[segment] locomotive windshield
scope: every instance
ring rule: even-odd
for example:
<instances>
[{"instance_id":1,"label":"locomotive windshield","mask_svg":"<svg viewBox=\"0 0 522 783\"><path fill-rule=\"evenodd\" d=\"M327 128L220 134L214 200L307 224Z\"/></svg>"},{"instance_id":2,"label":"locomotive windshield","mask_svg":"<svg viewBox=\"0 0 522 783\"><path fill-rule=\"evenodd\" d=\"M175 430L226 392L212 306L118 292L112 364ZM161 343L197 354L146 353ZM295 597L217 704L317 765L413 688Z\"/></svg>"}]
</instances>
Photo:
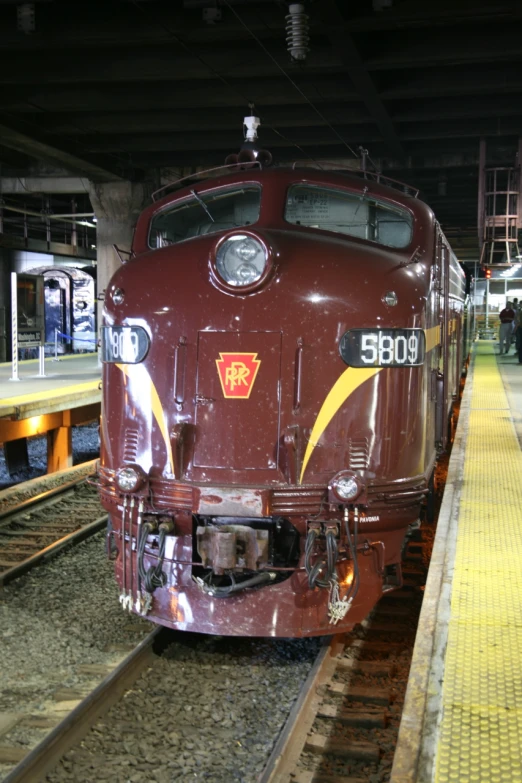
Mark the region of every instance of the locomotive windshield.
<instances>
[{"instance_id":1,"label":"locomotive windshield","mask_svg":"<svg viewBox=\"0 0 522 783\"><path fill-rule=\"evenodd\" d=\"M149 247L157 248L178 243L199 236L213 233L232 228L247 226L256 223L259 218L261 191L259 186L249 185L245 187L215 191L204 193L198 193L196 188L192 190L192 196L166 208L152 219L149 240Z\"/></svg>"},{"instance_id":2,"label":"locomotive windshield","mask_svg":"<svg viewBox=\"0 0 522 783\"><path fill-rule=\"evenodd\" d=\"M287 196L285 207L285 218L289 223L341 233L375 242L388 247L403 248L411 244L413 216L407 211L364 195L346 191L309 185L298 184L290 187Z\"/></svg>"}]
</instances>

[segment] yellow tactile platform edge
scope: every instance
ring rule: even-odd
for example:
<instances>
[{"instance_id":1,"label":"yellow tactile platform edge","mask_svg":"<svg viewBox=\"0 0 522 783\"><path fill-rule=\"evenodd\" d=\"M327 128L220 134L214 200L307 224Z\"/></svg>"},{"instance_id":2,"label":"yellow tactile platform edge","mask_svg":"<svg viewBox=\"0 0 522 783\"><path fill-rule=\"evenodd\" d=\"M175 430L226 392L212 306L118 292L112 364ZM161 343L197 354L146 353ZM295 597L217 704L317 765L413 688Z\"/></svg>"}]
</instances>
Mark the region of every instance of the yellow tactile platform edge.
<instances>
[{"instance_id":1,"label":"yellow tactile platform edge","mask_svg":"<svg viewBox=\"0 0 522 783\"><path fill-rule=\"evenodd\" d=\"M22 405L40 401L51 400L62 398L69 395L90 391L97 390L101 380L94 380L78 384L50 389L41 390L41 391L8 398L0 398L0 408L15 405Z\"/></svg>"},{"instance_id":2,"label":"yellow tactile platform edge","mask_svg":"<svg viewBox=\"0 0 522 783\"><path fill-rule=\"evenodd\" d=\"M522 780L522 455L511 418L507 399L491 342L477 344L464 475L460 505L459 523L442 699L442 709L435 775L436 783L509 783Z\"/></svg>"},{"instance_id":3,"label":"yellow tactile platform edge","mask_svg":"<svg viewBox=\"0 0 522 783\"><path fill-rule=\"evenodd\" d=\"M97 356L97 351L91 351L89 352L73 354L60 354L59 361L63 361L78 360L83 358ZM18 362L18 366L21 368L28 365L37 364L39 361L38 357L34 359L22 360ZM12 361L0 363L0 368L5 367L12 367ZM46 359L49 359L49 356L46 356Z\"/></svg>"}]
</instances>

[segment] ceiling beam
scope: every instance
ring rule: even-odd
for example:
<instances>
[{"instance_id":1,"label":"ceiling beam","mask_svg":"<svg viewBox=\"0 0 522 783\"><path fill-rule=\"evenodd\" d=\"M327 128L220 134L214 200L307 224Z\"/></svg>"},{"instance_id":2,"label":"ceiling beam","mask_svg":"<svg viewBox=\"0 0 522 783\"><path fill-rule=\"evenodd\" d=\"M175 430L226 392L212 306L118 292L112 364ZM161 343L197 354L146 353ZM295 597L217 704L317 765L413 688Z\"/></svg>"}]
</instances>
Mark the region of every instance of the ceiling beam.
<instances>
[{"instance_id":1,"label":"ceiling beam","mask_svg":"<svg viewBox=\"0 0 522 783\"><path fill-rule=\"evenodd\" d=\"M71 134L77 136L91 133L120 134L130 130L134 133L148 133L190 131L198 131L210 125L213 131L230 130L240 133L243 113L241 107L226 107L210 114L207 106L203 108L119 111L97 111L81 112L53 111L38 114L37 121L40 130L49 134ZM518 104L511 96L492 96L486 100L478 97L434 99L428 102L404 101L394 104L391 118L396 123L430 123L444 121L459 121L473 118L485 121L493 115L498 118L511 117L521 113L522 95ZM274 105L262 105L257 111L261 119L262 126L272 126L280 128L294 128L327 125L308 104L294 105ZM321 113L335 125L354 125L371 122L372 118L368 109L361 101L338 101L320 103ZM36 120L34 115L25 115L26 119Z\"/></svg>"},{"instance_id":2,"label":"ceiling beam","mask_svg":"<svg viewBox=\"0 0 522 783\"><path fill-rule=\"evenodd\" d=\"M164 82L145 84L138 82L133 84L95 83L80 86L68 85L50 85L42 83L3 87L0 91L0 106L3 110L26 114L38 114L42 112L62 111L90 112L95 111L143 111L163 109L181 110L191 108L210 108L237 107L241 109L241 117L250 100L262 111L263 106L284 105L303 105L305 101L300 93L285 79L280 76L253 80L239 78L235 74L227 78L228 86L216 78L191 81L187 79L170 84ZM300 87L314 103L334 101L360 101L359 95L345 77L335 75L314 77L303 74L298 80Z\"/></svg>"},{"instance_id":3,"label":"ceiling beam","mask_svg":"<svg viewBox=\"0 0 522 783\"><path fill-rule=\"evenodd\" d=\"M132 47L126 44L105 50L93 49L78 57L74 50L66 61L63 52L53 52L47 55L43 66L40 53L30 52L18 59L15 68L12 62L12 54L0 52L0 85L20 85L33 83L36 75L43 67L45 72L45 84L73 84L80 85L100 82L106 85L115 83L131 85L150 82L174 83L187 80L207 80L217 73L233 77L239 73L243 79L260 78L281 75L277 65L261 50L246 42L224 46L220 41L209 44L201 53L195 46L193 54L189 53L177 43L171 41L168 45ZM307 61L307 77L338 72L340 63L327 41L315 41ZM298 78L302 69L294 63L288 62L288 54L283 38L276 46L271 46L274 56L285 64L285 69Z\"/></svg>"},{"instance_id":4,"label":"ceiling beam","mask_svg":"<svg viewBox=\"0 0 522 783\"><path fill-rule=\"evenodd\" d=\"M1 145L6 148L55 165L65 166L72 172L81 174L95 181L121 179L120 175L114 171L97 165L60 149L37 140L4 125L0 125L0 135Z\"/></svg>"},{"instance_id":5,"label":"ceiling beam","mask_svg":"<svg viewBox=\"0 0 522 783\"><path fill-rule=\"evenodd\" d=\"M407 156L386 108L379 95L374 83L367 70L350 34L346 31L345 22L334 0L321 0L321 12L323 19L328 21L325 26L337 58L347 67L350 80L363 101L368 111L374 120L388 148L390 154L402 158Z\"/></svg>"},{"instance_id":6,"label":"ceiling beam","mask_svg":"<svg viewBox=\"0 0 522 783\"><path fill-rule=\"evenodd\" d=\"M383 100L412 99L434 97L455 96L460 98L464 96L483 96L485 103L490 95L510 95L522 91L522 70L503 63L497 64L454 67L450 66L442 66L438 68L426 68L422 60L417 63L417 67L411 71L391 72L387 74L380 74L381 88L381 96Z\"/></svg>"},{"instance_id":7,"label":"ceiling beam","mask_svg":"<svg viewBox=\"0 0 522 783\"><path fill-rule=\"evenodd\" d=\"M199 131L208 126L207 134L210 138L214 131L230 130L240 138L244 111L237 107L224 107L221 111L210 114L208 107L182 110L151 111L89 112L87 117L85 113L75 112L55 112L38 115L38 126L48 134L87 134L92 133L124 135L128 131L135 133L146 133ZM294 127L325 126L315 112L307 103L303 105L277 105L263 106L258 110L261 120L261 137L265 126L274 126L280 128ZM358 124L371 121L368 111L361 103L346 102L323 104L322 110L342 124Z\"/></svg>"},{"instance_id":8,"label":"ceiling beam","mask_svg":"<svg viewBox=\"0 0 522 783\"><path fill-rule=\"evenodd\" d=\"M77 11L78 2L60 3L50 3L38 8L35 31L30 37L17 30L16 17L11 9L2 8L4 0L0 0L0 49L20 52L37 49L41 51L67 49L79 49L121 46L122 41L130 45L174 43L175 36L188 43L200 44L215 43L217 31L222 42L244 40L249 37L247 31L228 10L222 7L222 18L218 25L205 24L202 18L202 8L184 9L180 14L179 3L174 3L170 0L135 6L130 2L126 4L121 2L97 4L89 3L83 14ZM285 39L285 16L288 12L284 6L275 9L273 0L264 3L244 5L241 9L241 16L257 37L265 39L276 38Z\"/></svg>"},{"instance_id":9,"label":"ceiling beam","mask_svg":"<svg viewBox=\"0 0 522 783\"><path fill-rule=\"evenodd\" d=\"M211 148L218 150L233 150L242 143L242 136L239 121L236 129L225 130L203 129L190 131L156 132L149 131L138 133L122 125L120 134L89 133L81 136L82 147L92 153L119 153L161 150L201 150ZM425 123L404 123L400 130L400 139L402 143L424 140L440 143L446 140L475 139L485 136L516 137L522 127L522 114L518 117L497 119L485 118L455 122L448 121ZM339 140L330 127L315 124L286 128L283 135L273 131L270 125L265 125L262 130L262 143L271 147L287 146L288 142L303 145L313 145L327 147L338 144ZM365 143L384 142L390 155L390 145L373 124L367 122L350 125L335 123L335 130L350 144L356 144L363 139ZM401 143L399 152L394 157L407 158ZM58 136L58 145L62 137Z\"/></svg>"},{"instance_id":10,"label":"ceiling beam","mask_svg":"<svg viewBox=\"0 0 522 783\"><path fill-rule=\"evenodd\" d=\"M522 57L520 45L520 34L518 26L506 22L500 26L492 27L464 26L460 29L449 30L442 27L435 27L429 30L418 31L413 35L407 31L397 31L392 38L386 33L372 35L372 45L365 60L368 71L415 68L421 63L423 68L445 65L457 66L461 64L506 62L507 61L519 61Z\"/></svg>"},{"instance_id":11,"label":"ceiling beam","mask_svg":"<svg viewBox=\"0 0 522 783\"><path fill-rule=\"evenodd\" d=\"M474 23L478 21L487 23L499 20L519 17L521 12L517 10L517 4L511 1L503 2L499 0L476 0L471 4L456 3L452 0L442 0L430 3L426 2L420 3L416 0L404 0L382 13L368 15L362 14L358 17L349 20L351 29L356 31L401 30L412 28L416 30L436 24L455 25Z\"/></svg>"},{"instance_id":12,"label":"ceiling beam","mask_svg":"<svg viewBox=\"0 0 522 783\"><path fill-rule=\"evenodd\" d=\"M0 192L5 195L10 194L22 195L47 193L52 194L76 194L89 192L88 182L81 177L59 176L30 176L28 177L0 177Z\"/></svg>"}]
</instances>

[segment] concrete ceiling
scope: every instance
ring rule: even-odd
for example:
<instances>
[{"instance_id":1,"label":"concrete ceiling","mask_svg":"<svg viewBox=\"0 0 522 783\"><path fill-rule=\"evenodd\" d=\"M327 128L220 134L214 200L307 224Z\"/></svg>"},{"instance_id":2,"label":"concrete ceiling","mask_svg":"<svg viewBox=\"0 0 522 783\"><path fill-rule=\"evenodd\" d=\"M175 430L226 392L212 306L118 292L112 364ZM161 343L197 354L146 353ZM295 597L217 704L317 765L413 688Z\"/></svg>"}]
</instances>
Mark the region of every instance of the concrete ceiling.
<instances>
[{"instance_id":1,"label":"concrete ceiling","mask_svg":"<svg viewBox=\"0 0 522 783\"><path fill-rule=\"evenodd\" d=\"M277 162L312 159L350 159L362 144L387 174L417 186L453 240L476 247L479 139L487 139L488 161L513 166L522 124L522 3L497 0L393 0L391 6L376 12L371 1L311 0L305 6L310 19L310 51L305 63L292 62L285 46L287 3L276 0L115 0L34 2L34 32L20 30L19 3L0 0L0 162L2 176L21 176L60 169L97 181L121 177L140 179L161 167L217 165L241 146L243 117L251 101L262 121L261 140ZM204 22L204 7L216 7L223 17L215 25Z\"/></svg>"}]
</instances>

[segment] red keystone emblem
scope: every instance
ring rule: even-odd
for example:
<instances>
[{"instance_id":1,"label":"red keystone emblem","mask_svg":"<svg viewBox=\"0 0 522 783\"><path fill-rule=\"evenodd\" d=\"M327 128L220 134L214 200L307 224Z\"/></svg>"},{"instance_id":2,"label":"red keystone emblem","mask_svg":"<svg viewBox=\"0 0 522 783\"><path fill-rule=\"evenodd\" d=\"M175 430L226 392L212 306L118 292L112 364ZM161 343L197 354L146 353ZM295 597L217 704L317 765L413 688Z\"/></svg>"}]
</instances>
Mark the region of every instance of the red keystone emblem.
<instances>
[{"instance_id":1,"label":"red keystone emblem","mask_svg":"<svg viewBox=\"0 0 522 783\"><path fill-rule=\"evenodd\" d=\"M254 384L261 361L257 359L257 353L242 353L220 352L220 359L216 360L216 364L223 392L225 398L244 399L249 399Z\"/></svg>"}]
</instances>

